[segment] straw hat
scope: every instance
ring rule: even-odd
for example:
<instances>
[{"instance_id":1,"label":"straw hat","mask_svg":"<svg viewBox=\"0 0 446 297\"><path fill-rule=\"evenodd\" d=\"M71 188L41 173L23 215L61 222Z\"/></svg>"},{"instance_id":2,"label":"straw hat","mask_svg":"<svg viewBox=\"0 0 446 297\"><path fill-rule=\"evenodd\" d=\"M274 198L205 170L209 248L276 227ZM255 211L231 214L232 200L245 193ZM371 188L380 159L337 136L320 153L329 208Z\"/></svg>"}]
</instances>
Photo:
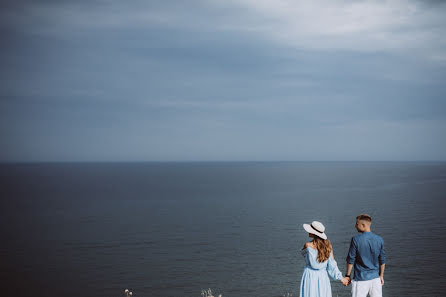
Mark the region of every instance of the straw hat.
<instances>
[{"instance_id":1,"label":"straw hat","mask_svg":"<svg viewBox=\"0 0 446 297\"><path fill-rule=\"evenodd\" d=\"M323 239L327 239L327 235L324 233L325 229L324 225L320 222L316 221L314 221L310 224L303 224L303 228L309 233L316 235L319 237Z\"/></svg>"}]
</instances>

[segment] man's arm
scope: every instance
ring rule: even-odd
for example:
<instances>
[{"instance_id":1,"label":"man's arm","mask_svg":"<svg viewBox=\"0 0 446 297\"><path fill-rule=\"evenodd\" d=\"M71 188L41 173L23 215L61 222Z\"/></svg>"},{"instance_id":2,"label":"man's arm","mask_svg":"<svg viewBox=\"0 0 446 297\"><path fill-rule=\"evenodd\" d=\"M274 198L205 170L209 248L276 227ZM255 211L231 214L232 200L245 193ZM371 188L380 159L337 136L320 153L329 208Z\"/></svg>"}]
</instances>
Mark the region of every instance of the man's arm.
<instances>
[{"instance_id":1,"label":"man's arm","mask_svg":"<svg viewBox=\"0 0 446 297\"><path fill-rule=\"evenodd\" d=\"M351 281L351 274L354 262L355 262L356 258L356 246L354 241L353 238L352 238L348 254L346 260L347 262L346 277L350 278L349 279L349 284Z\"/></svg>"},{"instance_id":2,"label":"man's arm","mask_svg":"<svg viewBox=\"0 0 446 297\"><path fill-rule=\"evenodd\" d=\"M381 281L382 287L384 284L384 276L385 264L381 264L379 268L379 274Z\"/></svg>"},{"instance_id":3,"label":"man's arm","mask_svg":"<svg viewBox=\"0 0 446 297\"><path fill-rule=\"evenodd\" d=\"M352 279L351 277L351 273L353 266L353 264L347 263L346 274L347 277L348 275L348 284L350 284Z\"/></svg>"},{"instance_id":4,"label":"man's arm","mask_svg":"<svg viewBox=\"0 0 446 297\"><path fill-rule=\"evenodd\" d=\"M379 274L381 281L382 287L384 284L384 273L385 267L386 255L384 247L384 242L382 242L381 247L380 254L378 258L380 266L379 267Z\"/></svg>"},{"instance_id":5,"label":"man's arm","mask_svg":"<svg viewBox=\"0 0 446 297\"><path fill-rule=\"evenodd\" d=\"M347 275L351 275L352 267L353 269L353 264L347 263L346 274Z\"/></svg>"}]
</instances>

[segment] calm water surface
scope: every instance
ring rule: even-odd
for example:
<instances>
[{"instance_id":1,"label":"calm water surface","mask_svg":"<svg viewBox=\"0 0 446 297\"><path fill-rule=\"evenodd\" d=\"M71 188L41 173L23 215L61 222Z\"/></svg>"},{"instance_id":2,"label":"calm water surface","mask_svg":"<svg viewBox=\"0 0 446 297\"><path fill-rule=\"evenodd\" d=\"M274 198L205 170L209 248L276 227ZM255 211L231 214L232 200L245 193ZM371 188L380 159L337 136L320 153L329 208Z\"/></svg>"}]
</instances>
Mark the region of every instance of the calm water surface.
<instances>
[{"instance_id":1,"label":"calm water surface","mask_svg":"<svg viewBox=\"0 0 446 297\"><path fill-rule=\"evenodd\" d=\"M299 251L308 238L301 225L319 219L325 224L341 271L345 273L345 258L351 237L355 235L355 216L363 212L371 214L374 220L372 230L384 238L387 252L384 296L444 296L446 272L444 265L446 254L446 163L326 162L304 163L297 162L239 163L109 163L0 164L0 213L2 242L0 246L0 275L4 296L122 296L125 288L133 290L135 296L200 296L201 289L210 288L226 297L298 295L304 260ZM350 296L350 292L339 283L332 282L333 296Z\"/></svg>"}]
</instances>

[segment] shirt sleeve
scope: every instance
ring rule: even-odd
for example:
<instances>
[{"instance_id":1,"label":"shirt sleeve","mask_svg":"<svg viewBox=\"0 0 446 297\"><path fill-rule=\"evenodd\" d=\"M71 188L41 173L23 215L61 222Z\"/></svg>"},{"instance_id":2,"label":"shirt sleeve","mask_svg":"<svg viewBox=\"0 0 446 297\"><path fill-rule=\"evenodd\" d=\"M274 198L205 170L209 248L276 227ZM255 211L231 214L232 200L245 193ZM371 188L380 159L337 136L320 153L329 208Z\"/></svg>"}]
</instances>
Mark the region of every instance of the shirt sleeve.
<instances>
[{"instance_id":1,"label":"shirt sleeve","mask_svg":"<svg viewBox=\"0 0 446 297\"><path fill-rule=\"evenodd\" d=\"M356 259L356 254L357 250L355 240L354 242L354 238L352 238L348 254L346 259L347 263L352 264L354 264Z\"/></svg>"},{"instance_id":2,"label":"shirt sleeve","mask_svg":"<svg viewBox=\"0 0 446 297\"><path fill-rule=\"evenodd\" d=\"M330 277L335 280L339 280L342 279L342 274L340 270L338 268L337 263L333 257L332 259L331 255L328 260L327 269L327 271Z\"/></svg>"},{"instance_id":3,"label":"shirt sleeve","mask_svg":"<svg viewBox=\"0 0 446 297\"><path fill-rule=\"evenodd\" d=\"M380 265L385 264L386 258L386 256L384 246L384 241L382 241L380 253L378 259Z\"/></svg>"}]
</instances>

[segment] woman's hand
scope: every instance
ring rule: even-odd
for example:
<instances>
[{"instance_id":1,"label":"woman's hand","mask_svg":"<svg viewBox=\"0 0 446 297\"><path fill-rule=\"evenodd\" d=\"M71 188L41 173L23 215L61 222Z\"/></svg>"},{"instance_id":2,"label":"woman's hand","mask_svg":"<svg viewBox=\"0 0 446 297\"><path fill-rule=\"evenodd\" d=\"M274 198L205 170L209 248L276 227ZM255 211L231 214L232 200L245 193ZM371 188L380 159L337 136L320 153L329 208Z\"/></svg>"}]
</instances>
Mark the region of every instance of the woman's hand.
<instances>
[{"instance_id":1,"label":"woman's hand","mask_svg":"<svg viewBox=\"0 0 446 297\"><path fill-rule=\"evenodd\" d=\"M348 286L350 282L350 278L348 277L343 277L341 280L341 281L344 286Z\"/></svg>"}]
</instances>

